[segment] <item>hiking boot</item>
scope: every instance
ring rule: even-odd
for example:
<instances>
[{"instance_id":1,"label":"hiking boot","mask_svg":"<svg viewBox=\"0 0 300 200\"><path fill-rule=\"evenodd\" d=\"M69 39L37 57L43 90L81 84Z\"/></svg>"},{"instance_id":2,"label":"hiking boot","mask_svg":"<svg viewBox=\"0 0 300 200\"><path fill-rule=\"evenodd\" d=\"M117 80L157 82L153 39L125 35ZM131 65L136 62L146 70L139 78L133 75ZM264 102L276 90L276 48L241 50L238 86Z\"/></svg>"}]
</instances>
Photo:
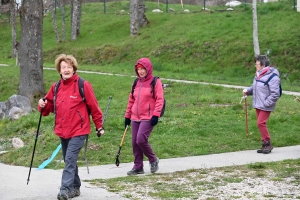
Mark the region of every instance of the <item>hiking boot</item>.
<instances>
[{"instance_id":1,"label":"hiking boot","mask_svg":"<svg viewBox=\"0 0 300 200\"><path fill-rule=\"evenodd\" d=\"M159 163L159 159L157 158L155 159L157 160L151 163L150 164L150 169L151 173L155 173L159 168L158 163Z\"/></svg>"},{"instance_id":2,"label":"hiking boot","mask_svg":"<svg viewBox=\"0 0 300 200\"><path fill-rule=\"evenodd\" d=\"M262 142L262 147L256 151L258 152L256 153L263 153L263 149L265 148L265 144L263 140Z\"/></svg>"},{"instance_id":3,"label":"hiking boot","mask_svg":"<svg viewBox=\"0 0 300 200\"><path fill-rule=\"evenodd\" d=\"M131 169L131 170L127 172L127 175L131 175L144 174L144 170L143 169L139 170L138 170L134 168Z\"/></svg>"},{"instance_id":4,"label":"hiking boot","mask_svg":"<svg viewBox=\"0 0 300 200\"><path fill-rule=\"evenodd\" d=\"M74 187L74 192L73 190L74 197L80 196L81 192L80 194L80 188L76 187Z\"/></svg>"},{"instance_id":5,"label":"hiking boot","mask_svg":"<svg viewBox=\"0 0 300 200\"><path fill-rule=\"evenodd\" d=\"M60 200L68 200L69 198L73 198L75 196L74 193L75 192L71 192L65 188L61 189L60 190L60 191L57 196L57 199Z\"/></svg>"},{"instance_id":6,"label":"hiking boot","mask_svg":"<svg viewBox=\"0 0 300 200\"><path fill-rule=\"evenodd\" d=\"M267 154L271 152L273 148L273 147L270 140L269 141L265 141L265 146L263 150L262 149L262 153Z\"/></svg>"}]
</instances>

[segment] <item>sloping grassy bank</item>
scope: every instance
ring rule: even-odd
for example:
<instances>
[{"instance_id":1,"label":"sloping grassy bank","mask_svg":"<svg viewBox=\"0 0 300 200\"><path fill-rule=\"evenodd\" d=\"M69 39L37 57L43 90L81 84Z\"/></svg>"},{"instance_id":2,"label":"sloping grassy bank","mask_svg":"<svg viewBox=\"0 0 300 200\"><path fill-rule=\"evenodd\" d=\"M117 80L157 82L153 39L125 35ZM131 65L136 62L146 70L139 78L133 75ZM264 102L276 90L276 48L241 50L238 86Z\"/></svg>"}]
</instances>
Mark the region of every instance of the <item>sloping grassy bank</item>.
<instances>
[{"instance_id":1,"label":"sloping grassy bank","mask_svg":"<svg viewBox=\"0 0 300 200\"><path fill-rule=\"evenodd\" d=\"M53 66L54 59L60 53L73 54L78 60L83 69L107 72L131 74L134 62L141 57L149 57L162 77L224 83L248 85L252 81L254 64L253 60L252 13L250 5L235 7L234 11L218 12L221 8L224 11L225 7L212 7L210 11L203 11L202 6L192 6L186 5L184 9L190 9L190 13L183 12L180 5L169 5L169 8L174 8L175 12L152 13L152 10L157 7L156 3L146 1L147 9L146 15L150 23L147 27L140 29L140 34L135 37L130 37L128 7L129 9L129 1L107 3L107 13L104 14L102 3L83 4L83 9L80 35L76 41L70 41L69 16L67 14L67 41L56 45L51 16L45 16L44 21L43 44L45 66ZM259 3L257 7L258 11L259 42L262 55L268 53L272 64L278 67L281 74L284 88L288 90L298 90L300 77L299 38L300 27L298 25L299 14L292 8L293 0L268 3ZM11 27L6 23L2 21L0 31L1 36L0 41L0 61L14 63L9 57L11 50L10 34ZM59 30L61 25L60 10L56 10ZM121 9L125 9L125 14L118 13Z\"/></svg>"}]
</instances>

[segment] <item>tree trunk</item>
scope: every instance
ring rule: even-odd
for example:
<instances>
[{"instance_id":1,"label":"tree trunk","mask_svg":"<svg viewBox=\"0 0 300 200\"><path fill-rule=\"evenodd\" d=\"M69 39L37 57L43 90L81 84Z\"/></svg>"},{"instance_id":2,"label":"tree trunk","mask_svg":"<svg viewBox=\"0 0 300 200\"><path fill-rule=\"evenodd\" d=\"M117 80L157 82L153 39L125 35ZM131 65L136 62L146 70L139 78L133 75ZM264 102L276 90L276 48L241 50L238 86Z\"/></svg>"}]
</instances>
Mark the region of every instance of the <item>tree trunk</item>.
<instances>
[{"instance_id":1,"label":"tree trunk","mask_svg":"<svg viewBox=\"0 0 300 200\"><path fill-rule=\"evenodd\" d=\"M80 14L80 0L73 0L73 8L71 18L72 16L71 32L71 40L76 40L77 38L77 31L78 23L79 25L78 19L81 19L77 16Z\"/></svg>"},{"instance_id":2,"label":"tree trunk","mask_svg":"<svg viewBox=\"0 0 300 200\"><path fill-rule=\"evenodd\" d=\"M10 16L11 16L10 20L12 27L12 50L11 57L13 58L17 57L17 48L18 44L17 46L16 33L16 7L15 0L11 0L10 5ZM17 60L16 65L18 65L18 61Z\"/></svg>"},{"instance_id":3,"label":"tree trunk","mask_svg":"<svg viewBox=\"0 0 300 200\"><path fill-rule=\"evenodd\" d=\"M138 15L139 27L145 27L148 23L149 25L149 22L145 14L146 10L146 6L144 5L143 0L140 0L139 2L138 11Z\"/></svg>"},{"instance_id":4,"label":"tree trunk","mask_svg":"<svg viewBox=\"0 0 300 200\"><path fill-rule=\"evenodd\" d=\"M80 35L80 29L81 15L82 4L82 0L78 0L78 12L79 12L77 16L77 25L76 34L77 36Z\"/></svg>"},{"instance_id":5,"label":"tree trunk","mask_svg":"<svg viewBox=\"0 0 300 200\"><path fill-rule=\"evenodd\" d=\"M62 41L66 41L66 36L65 21L65 0L62 0L61 2L62 16Z\"/></svg>"},{"instance_id":6,"label":"tree trunk","mask_svg":"<svg viewBox=\"0 0 300 200\"><path fill-rule=\"evenodd\" d=\"M56 19L56 0L53 0L53 2L51 6L52 8L52 20L55 34L56 38L56 42L57 44L60 43L60 39L59 35L58 30Z\"/></svg>"},{"instance_id":7,"label":"tree trunk","mask_svg":"<svg viewBox=\"0 0 300 200\"><path fill-rule=\"evenodd\" d=\"M30 101L32 105L41 97L45 94L43 79L43 68L42 45L43 16L43 0L22 0L22 6L20 10L21 33L19 49L20 72L20 76L19 89L18 94L27 97Z\"/></svg>"},{"instance_id":8,"label":"tree trunk","mask_svg":"<svg viewBox=\"0 0 300 200\"><path fill-rule=\"evenodd\" d=\"M257 8L256 4L257 6L256 0L253 0L252 8L253 20L253 36L254 52L256 58L259 54L260 55L259 41L258 38L258 30L257 13Z\"/></svg>"},{"instance_id":9,"label":"tree trunk","mask_svg":"<svg viewBox=\"0 0 300 200\"><path fill-rule=\"evenodd\" d=\"M69 30L72 30L73 16L72 18L73 14L73 0L71 0L69 1L70 5L70 19L71 29Z\"/></svg>"},{"instance_id":10,"label":"tree trunk","mask_svg":"<svg viewBox=\"0 0 300 200\"><path fill-rule=\"evenodd\" d=\"M138 34L139 29L139 25L138 10L139 0L130 0L130 32L131 36L134 36Z\"/></svg>"}]
</instances>

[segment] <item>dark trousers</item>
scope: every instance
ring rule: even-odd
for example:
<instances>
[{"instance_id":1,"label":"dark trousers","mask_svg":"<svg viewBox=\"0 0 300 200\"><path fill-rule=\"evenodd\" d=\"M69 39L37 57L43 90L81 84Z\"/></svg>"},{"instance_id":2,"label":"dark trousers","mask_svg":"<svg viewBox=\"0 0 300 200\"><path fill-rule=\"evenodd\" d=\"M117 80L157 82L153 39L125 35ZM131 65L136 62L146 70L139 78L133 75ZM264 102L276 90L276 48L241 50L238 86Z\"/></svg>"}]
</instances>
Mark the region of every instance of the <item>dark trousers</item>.
<instances>
[{"instance_id":1,"label":"dark trousers","mask_svg":"<svg viewBox=\"0 0 300 200\"><path fill-rule=\"evenodd\" d=\"M132 145L134 157L134 168L139 170L143 168L143 159L144 155L148 158L149 162L155 162L156 160L156 156L153 151L149 143L148 144L148 139L154 127L150 123L150 121L143 121L139 122L133 121L131 126L132 130Z\"/></svg>"},{"instance_id":2,"label":"dark trousers","mask_svg":"<svg viewBox=\"0 0 300 200\"><path fill-rule=\"evenodd\" d=\"M88 135L82 135L84 136L79 136L68 139L66 139L60 138L62 146L63 158L64 158L65 166L63 171L61 185L61 189L68 189L69 191L73 191L75 187L79 188L81 186L81 182L79 177L78 174L78 169L77 162L79 153L82 147L87 136Z\"/></svg>"}]
</instances>

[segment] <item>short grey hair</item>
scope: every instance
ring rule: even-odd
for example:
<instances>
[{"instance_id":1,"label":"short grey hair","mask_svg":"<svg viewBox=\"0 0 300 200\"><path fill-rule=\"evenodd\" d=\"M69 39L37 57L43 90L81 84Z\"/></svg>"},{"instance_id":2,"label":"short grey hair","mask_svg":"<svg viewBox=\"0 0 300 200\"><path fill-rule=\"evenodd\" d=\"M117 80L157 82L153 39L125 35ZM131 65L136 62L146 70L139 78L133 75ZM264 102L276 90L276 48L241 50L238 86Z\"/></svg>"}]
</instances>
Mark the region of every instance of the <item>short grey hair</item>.
<instances>
[{"instance_id":1,"label":"short grey hair","mask_svg":"<svg viewBox=\"0 0 300 200\"><path fill-rule=\"evenodd\" d=\"M265 55L259 55L255 58L257 59L255 60L260 62L260 66L269 66L270 64L269 58Z\"/></svg>"}]
</instances>

